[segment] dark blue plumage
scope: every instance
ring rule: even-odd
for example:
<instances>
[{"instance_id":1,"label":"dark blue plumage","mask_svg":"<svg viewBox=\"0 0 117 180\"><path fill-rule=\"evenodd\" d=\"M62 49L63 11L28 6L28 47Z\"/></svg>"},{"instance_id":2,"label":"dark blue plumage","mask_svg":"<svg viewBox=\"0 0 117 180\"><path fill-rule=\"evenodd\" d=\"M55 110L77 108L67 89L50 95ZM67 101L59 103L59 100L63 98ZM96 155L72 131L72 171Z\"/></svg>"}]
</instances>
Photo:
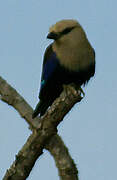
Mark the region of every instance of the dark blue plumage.
<instances>
[{"instance_id":1,"label":"dark blue plumage","mask_svg":"<svg viewBox=\"0 0 117 180\"><path fill-rule=\"evenodd\" d=\"M41 89L45 86L47 82L51 77L56 70L59 65L59 60L57 58L55 53L54 52L50 54L52 55L47 59L46 58L46 62L44 62L43 67L42 73L41 84Z\"/></svg>"}]
</instances>

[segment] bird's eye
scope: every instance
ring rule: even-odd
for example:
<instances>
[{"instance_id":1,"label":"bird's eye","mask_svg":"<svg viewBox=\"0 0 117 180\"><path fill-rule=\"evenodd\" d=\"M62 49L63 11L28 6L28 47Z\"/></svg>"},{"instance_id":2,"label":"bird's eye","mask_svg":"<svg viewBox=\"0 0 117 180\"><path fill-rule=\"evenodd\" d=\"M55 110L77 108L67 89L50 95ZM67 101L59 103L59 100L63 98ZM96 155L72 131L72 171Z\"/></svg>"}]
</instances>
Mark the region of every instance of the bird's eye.
<instances>
[{"instance_id":1,"label":"bird's eye","mask_svg":"<svg viewBox=\"0 0 117 180\"><path fill-rule=\"evenodd\" d=\"M61 34L66 34L70 32L72 32L70 31L74 28L73 27L71 28L67 28L62 31Z\"/></svg>"}]
</instances>

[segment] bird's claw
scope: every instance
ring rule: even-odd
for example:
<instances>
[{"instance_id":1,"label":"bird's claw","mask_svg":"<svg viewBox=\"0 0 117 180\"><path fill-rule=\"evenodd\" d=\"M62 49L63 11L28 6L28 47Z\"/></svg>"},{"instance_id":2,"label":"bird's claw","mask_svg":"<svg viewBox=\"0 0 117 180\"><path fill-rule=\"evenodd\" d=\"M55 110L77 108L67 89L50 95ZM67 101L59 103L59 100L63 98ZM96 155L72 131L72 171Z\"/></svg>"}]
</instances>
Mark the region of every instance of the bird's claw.
<instances>
[{"instance_id":1,"label":"bird's claw","mask_svg":"<svg viewBox=\"0 0 117 180\"><path fill-rule=\"evenodd\" d=\"M82 97L83 99L85 96L85 94L82 88L81 87L79 88L80 94Z\"/></svg>"}]
</instances>

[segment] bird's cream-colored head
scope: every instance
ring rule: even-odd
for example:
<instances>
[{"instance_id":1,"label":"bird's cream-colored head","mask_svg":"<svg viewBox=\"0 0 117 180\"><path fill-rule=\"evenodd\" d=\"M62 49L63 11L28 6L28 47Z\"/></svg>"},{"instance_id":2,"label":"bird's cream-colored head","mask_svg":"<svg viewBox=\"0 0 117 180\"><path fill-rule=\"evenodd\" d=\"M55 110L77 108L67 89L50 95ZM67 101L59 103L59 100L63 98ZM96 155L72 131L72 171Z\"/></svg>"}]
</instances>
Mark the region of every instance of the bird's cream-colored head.
<instances>
[{"instance_id":1,"label":"bird's cream-colored head","mask_svg":"<svg viewBox=\"0 0 117 180\"><path fill-rule=\"evenodd\" d=\"M90 63L90 59L93 58L93 50L89 42L83 29L80 24L75 20L70 19L66 20L62 20L58 22L54 25L50 27L49 33L47 37L47 38L55 40L52 46L54 51L55 51L59 59L61 64L71 70L78 70L79 68L82 69Z\"/></svg>"},{"instance_id":2,"label":"bird's cream-colored head","mask_svg":"<svg viewBox=\"0 0 117 180\"><path fill-rule=\"evenodd\" d=\"M80 26L78 22L75 20L70 19L68 20L62 20L58 22L50 27L49 32L61 33L61 32L67 28L72 28L73 27Z\"/></svg>"},{"instance_id":3,"label":"bird's cream-colored head","mask_svg":"<svg viewBox=\"0 0 117 180\"><path fill-rule=\"evenodd\" d=\"M70 19L66 19L68 20L62 20L51 26L49 30L49 34L48 34L47 38L52 39L56 40L54 41L59 41L59 44L62 39L66 40L69 39L70 41L70 35L72 40L74 36L78 37L78 34L80 39L80 34L78 33L82 32L82 35L86 36L85 35L84 31L81 26L78 22L78 21Z\"/></svg>"}]
</instances>

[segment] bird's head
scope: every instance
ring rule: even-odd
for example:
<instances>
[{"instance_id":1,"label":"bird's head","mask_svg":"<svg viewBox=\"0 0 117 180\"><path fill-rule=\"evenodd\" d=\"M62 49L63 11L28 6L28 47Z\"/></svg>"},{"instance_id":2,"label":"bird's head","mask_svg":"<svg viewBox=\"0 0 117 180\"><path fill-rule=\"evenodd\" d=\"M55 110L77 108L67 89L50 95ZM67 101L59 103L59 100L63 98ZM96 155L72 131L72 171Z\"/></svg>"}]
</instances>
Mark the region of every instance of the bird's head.
<instances>
[{"instance_id":1,"label":"bird's head","mask_svg":"<svg viewBox=\"0 0 117 180\"><path fill-rule=\"evenodd\" d=\"M74 29L78 28L79 27L81 28L80 24L75 20L69 19L67 20L62 20L58 22L52 26L50 27L48 36L46 37L49 39L54 39L55 41L61 39L61 38L66 36L74 31Z\"/></svg>"}]
</instances>

